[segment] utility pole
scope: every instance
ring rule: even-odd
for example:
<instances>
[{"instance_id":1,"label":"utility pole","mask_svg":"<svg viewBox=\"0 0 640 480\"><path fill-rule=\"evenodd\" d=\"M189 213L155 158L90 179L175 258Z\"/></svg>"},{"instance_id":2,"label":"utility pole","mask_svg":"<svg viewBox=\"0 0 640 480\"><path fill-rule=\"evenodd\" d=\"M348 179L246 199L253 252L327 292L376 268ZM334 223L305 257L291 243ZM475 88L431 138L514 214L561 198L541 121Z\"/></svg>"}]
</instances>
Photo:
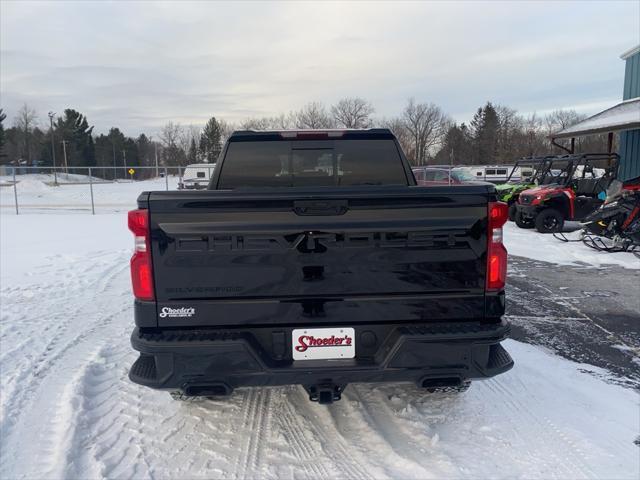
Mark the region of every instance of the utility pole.
<instances>
[{"instance_id":1,"label":"utility pole","mask_svg":"<svg viewBox=\"0 0 640 480\"><path fill-rule=\"evenodd\" d=\"M53 119L55 115L55 112L50 111L48 115L50 119L51 146L52 150L52 156L54 176L54 186L58 186L56 168L55 146L54 137L53 123Z\"/></svg>"},{"instance_id":2,"label":"utility pole","mask_svg":"<svg viewBox=\"0 0 640 480\"><path fill-rule=\"evenodd\" d=\"M112 140L113 158L114 177L114 181L117 180L117 173L116 158L115 145Z\"/></svg>"},{"instance_id":3,"label":"utility pole","mask_svg":"<svg viewBox=\"0 0 640 480\"><path fill-rule=\"evenodd\" d=\"M122 152L123 158L124 174L123 176L125 180L126 178L127 173L126 164L126 150L123 149Z\"/></svg>"},{"instance_id":4,"label":"utility pole","mask_svg":"<svg viewBox=\"0 0 640 480\"><path fill-rule=\"evenodd\" d=\"M65 171L68 176L68 166L66 148L66 143L69 143L65 140L62 140L61 142L63 146L64 161L65 167Z\"/></svg>"},{"instance_id":5,"label":"utility pole","mask_svg":"<svg viewBox=\"0 0 640 480\"><path fill-rule=\"evenodd\" d=\"M158 158L158 154L157 143L154 144L155 148L155 158L156 174L156 178L160 177L159 176L159 171Z\"/></svg>"},{"instance_id":6,"label":"utility pole","mask_svg":"<svg viewBox=\"0 0 640 480\"><path fill-rule=\"evenodd\" d=\"M454 152L453 147L450 152L450 164L449 173L448 177L449 185L451 185L451 174L454 164L453 165L454 156Z\"/></svg>"}]
</instances>

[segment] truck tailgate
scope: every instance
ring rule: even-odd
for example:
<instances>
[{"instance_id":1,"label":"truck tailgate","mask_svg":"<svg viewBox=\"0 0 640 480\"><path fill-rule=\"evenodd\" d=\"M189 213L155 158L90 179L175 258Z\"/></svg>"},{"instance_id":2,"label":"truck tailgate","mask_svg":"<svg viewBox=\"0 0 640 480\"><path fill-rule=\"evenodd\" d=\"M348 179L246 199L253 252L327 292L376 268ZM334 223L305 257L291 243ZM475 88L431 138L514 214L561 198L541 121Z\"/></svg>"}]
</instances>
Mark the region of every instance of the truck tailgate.
<instances>
[{"instance_id":1,"label":"truck tailgate","mask_svg":"<svg viewBox=\"0 0 640 480\"><path fill-rule=\"evenodd\" d=\"M308 325L322 325L404 321L435 321L483 318L486 262L487 203L493 194L486 185L473 186L421 187L375 187L301 192L276 190L268 193L235 191L163 192L144 193L139 200L140 207L150 209L151 247L159 326Z\"/></svg>"}]
</instances>

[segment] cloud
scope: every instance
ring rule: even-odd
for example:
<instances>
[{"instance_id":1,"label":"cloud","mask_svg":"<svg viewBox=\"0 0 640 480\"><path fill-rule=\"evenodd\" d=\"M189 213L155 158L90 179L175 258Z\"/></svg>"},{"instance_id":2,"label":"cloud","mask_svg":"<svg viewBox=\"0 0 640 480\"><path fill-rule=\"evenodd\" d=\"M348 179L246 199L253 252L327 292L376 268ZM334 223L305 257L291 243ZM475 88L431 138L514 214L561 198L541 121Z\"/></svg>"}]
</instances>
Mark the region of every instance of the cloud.
<instances>
[{"instance_id":1,"label":"cloud","mask_svg":"<svg viewBox=\"0 0 640 480\"><path fill-rule=\"evenodd\" d=\"M167 120L201 124L212 114L235 122L249 116L272 115L300 107L309 100L331 103L346 95L358 95L372 100L379 116L397 115L408 97L438 103L462 122L487 99L527 112L552 110L567 105L587 105L621 97L623 66L617 55L638 42L640 7L637 2L554 3L552 13L544 2L377 2L373 3L213 2L5 2L1 3L0 45L2 105L11 116L25 100L43 113L72 107L84 112L100 132L117 125L132 136L144 131L153 134Z\"/></svg>"}]
</instances>

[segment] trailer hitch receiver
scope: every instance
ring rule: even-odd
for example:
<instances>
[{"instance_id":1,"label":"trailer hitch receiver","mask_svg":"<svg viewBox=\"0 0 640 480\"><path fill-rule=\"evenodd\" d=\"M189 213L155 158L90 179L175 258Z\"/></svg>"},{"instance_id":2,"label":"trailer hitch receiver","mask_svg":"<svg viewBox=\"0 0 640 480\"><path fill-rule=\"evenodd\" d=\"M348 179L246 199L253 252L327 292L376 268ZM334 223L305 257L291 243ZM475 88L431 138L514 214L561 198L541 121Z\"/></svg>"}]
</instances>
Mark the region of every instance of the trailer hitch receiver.
<instances>
[{"instance_id":1,"label":"trailer hitch receiver","mask_svg":"<svg viewBox=\"0 0 640 480\"><path fill-rule=\"evenodd\" d=\"M341 399L341 396L344 386L334 384L330 382L308 386L304 386L309 396L310 401L314 401L320 404L330 404Z\"/></svg>"}]
</instances>

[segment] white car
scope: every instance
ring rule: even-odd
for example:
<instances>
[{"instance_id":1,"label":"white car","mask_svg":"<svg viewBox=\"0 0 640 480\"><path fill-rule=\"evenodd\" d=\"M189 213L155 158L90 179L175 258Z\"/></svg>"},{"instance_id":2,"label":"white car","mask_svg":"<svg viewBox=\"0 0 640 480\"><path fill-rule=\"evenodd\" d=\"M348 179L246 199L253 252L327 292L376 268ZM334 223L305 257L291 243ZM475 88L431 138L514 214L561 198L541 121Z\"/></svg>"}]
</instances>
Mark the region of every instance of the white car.
<instances>
[{"instance_id":1,"label":"white car","mask_svg":"<svg viewBox=\"0 0 640 480\"><path fill-rule=\"evenodd\" d=\"M178 184L178 189L203 189L207 188L216 164L203 163L201 164L191 164L186 167Z\"/></svg>"}]
</instances>

